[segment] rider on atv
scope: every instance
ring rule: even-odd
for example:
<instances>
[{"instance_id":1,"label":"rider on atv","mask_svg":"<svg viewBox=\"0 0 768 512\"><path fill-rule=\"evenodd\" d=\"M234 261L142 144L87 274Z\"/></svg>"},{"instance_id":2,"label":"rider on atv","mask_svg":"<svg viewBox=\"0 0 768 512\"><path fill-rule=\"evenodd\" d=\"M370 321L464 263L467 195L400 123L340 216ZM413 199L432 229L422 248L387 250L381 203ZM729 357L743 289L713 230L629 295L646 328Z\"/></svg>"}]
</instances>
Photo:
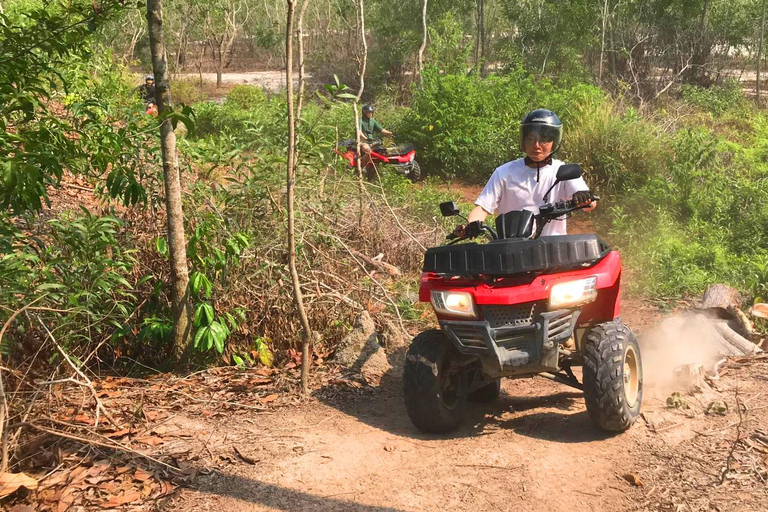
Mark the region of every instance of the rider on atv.
<instances>
[{"instance_id":1,"label":"rider on atv","mask_svg":"<svg viewBox=\"0 0 768 512\"><path fill-rule=\"evenodd\" d=\"M564 162L551 158L562 142L562 123L554 112L544 109L537 109L527 114L523 119L520 126L520 150L527 156L506 163L496 168L493 174L475 202L476 206L468 216L468 222L484 221L487 216L494 212L503 213L514 210L529 210L535 214L539 214L539 206L545 202L543 196L555 182L557 170ZM572 199L579 205L590 205L584 210L591 211L597 205L582 177L574 180L558 182L552 190L550 198L552 202ZM541 235L566 235L566 219L549 221ZM464 237L466 226L462 225L457 227L455 234Z\"/></svg>"},{"instance_id":2,"label":"rider on atv","mask_svg":"<svg viewBox=\"0 0 768 512\"><path fill-rule=\"evenodd\" d=\"M155 94L155 83L153 75L148 75L145 80L145 83L138 87L138 91L140 96L144 102L148 105L156 103Z\"/></svg>"},{"instance_id":3,"label":"rider on atv","mask_svg":"<svg viewBox=\"0 0 768 512\"><path fill-rule=\"evenodd\" d=\"M360 145L363 156L361 163L363 169L365 169L373 162L369 156L372 150L371 145L378 139L380 134L391 136L392 132L383 128L373 117L374 109L373 105L365 105L362 110L363 116L359 121L358 130L361 140L365 141Z\"/></svg>"}]
</instances>

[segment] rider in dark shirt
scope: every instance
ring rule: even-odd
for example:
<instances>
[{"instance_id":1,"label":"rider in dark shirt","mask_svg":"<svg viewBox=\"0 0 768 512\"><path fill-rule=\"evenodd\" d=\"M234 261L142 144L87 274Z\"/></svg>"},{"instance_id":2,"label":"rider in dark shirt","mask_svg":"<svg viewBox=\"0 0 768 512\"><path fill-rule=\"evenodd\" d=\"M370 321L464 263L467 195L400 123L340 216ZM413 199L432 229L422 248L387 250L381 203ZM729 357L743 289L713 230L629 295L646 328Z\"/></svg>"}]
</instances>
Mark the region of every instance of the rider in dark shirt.
<instances>
[{"instance_id":1,"label":"rider in dark shirt","mask_svg":"<svg viewBox=\"0 0 768 512\"><path fill-rule=\"evenodd\" d=\"M143 101L148 104L155 104L155 84L153 75L148 75L145 80L145 84L138 87L138 90Z\"/></svg>"},{"instance_id":2,"label":"rider in dark shirt","mask_svg":"<svg viewBox=\"0 0 768 512\"><path fill-rule=\"evenodd\" d=\"M359 121L358 130L362 141L360 147L363 154L361 162L363 168L367 168L371 163L371 144L376 140L376 136L380 134L391 136L392 132L383 128L373 117L374 109L372 105L365 105L362 110L364 115Z\"/></svg>"}]
</instances>

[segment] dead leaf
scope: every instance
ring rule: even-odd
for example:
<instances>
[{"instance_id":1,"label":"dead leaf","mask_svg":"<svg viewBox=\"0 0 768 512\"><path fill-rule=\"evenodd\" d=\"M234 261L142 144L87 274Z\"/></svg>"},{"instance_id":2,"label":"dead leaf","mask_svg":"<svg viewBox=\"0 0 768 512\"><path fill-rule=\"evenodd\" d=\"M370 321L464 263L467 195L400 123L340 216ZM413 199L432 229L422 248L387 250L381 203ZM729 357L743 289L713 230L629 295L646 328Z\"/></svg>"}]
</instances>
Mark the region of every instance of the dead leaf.
<instances>
[{"instance_id":1,"label":"dead leaf","mask_svg":"<svg viewBox=\"0 0 768 512\"><path fill-rule=\"evenodd\" d=\"M151 432L160 436L164 435L170 432L171 428L166 425L159 425L151 430Z\"/></svg>"},{"instance_id":2,"label":"dead leaf","mask_svg":"<svg viewBox=\"0 0 768 512\"><path fill-rule=\"evenodd\" d=\"M633 485L637 487L642 487L644 484L640 477L634 474L627 474L623 475L623 477L626 481Z\"/></svg>"},{"instance_id":3,"label":"dead leaf","mask_svg":"<svg viewBox=\"0 0 768 512\"><path fill-rule=\"evenodd\" d=\"M250 380L248 384L258 386L272 383L274 379L262 377L258 377Z\"/></svg>"},{"instance_id":4,"label":"dead leaf","mask_svg":"<svg viewBox=\"0 0 768 512\"><path fill-rule=\"evenodd\" d=\"M106 469L110 467L109 461L105 460L100 460L95 462L93 466L88 470L88 476L96 476L102 473Z\"/></svg>"},{"instance_id":5,"label":"dead leaf","mask_svg":"<svg viewBox=\"0 0 768 512\"><path fill-rule=\"evenodd\" d=\"M105 436L113 439L122 437L130 433L130 429L121 429L114 432L104 434L107 435Z\"/></svg>"},{"instance_id":6,"label":"dead leaf","mask_svg":"<svg viewBox=\"0 0 768 512\"><path fill-rule=\"evenodd\" d=\"M9 510L9 512L34 512L34 509L29 505L16 505Z\"/></svg>"},{"instance_id":7,"label":"dead leaf","mask_svg":"<svg viewBox=\"0 0 768 512\"><path fill-rule=\"evenodd\" d=\"M70 486L81 482L88 476L87 472L88 468L84 466L79 466L72 471L71 475Z\"/></svg>"},{"instance_id":8,"label":"dead leaf","mask_svg":"<svg viewBox=\"0 0 768 512\"><path fill-rule=\"evenodd\" d=\"M151 473L146 471L139 468L140 469L137 469L134 475L135 479L140 482L144 482L152 477L154 475Z\"/></svg>"},{"instance_id":9,"label":"dead leaf","mask_svg":"<svg viewBox=\"0 0 768 512\"><path fill-rule=\"evenodd\" d=\"M107 390L103 390L98 393L98 397L101 398L117 398L121 396L122 396L122 391L118 390L112 391Z\"/></svg>"},{"instance_id":10,"label":"dead leaf","mask_svg":"<svg viewBox=\"0 0 768 512\"><path fill-rule=\"evenodd\" d=\"M241 452L237 446L234 446L234 450L237 455L245 462L249 464L254 465L259 461L251 457L247 456Z\"/></svg>"},{"instance_id":11,"label":"dead leaf","mask_svg":"<svg viewBox=\"0 0 768 512\"><path fill-rule=\"evenodd\" d=\"M130 471L132 468L129 466L120 466L122 467L118 467L116 471L118 475L123 474Z\"/></svg>"},{"instance_id":12,"label":"dead leaf","mask_svg":"<svg viewBox=\"0 0 768 512\"><path fill-rule=\"evenodd\" d=\"M75 500L75 495L71 492L75 489L69 488L67 492L63 493L58 502L57 507L57 512L64 512L70 508Z\"/></svg>"},{"instance_id":13,"label":"dead leaf","mask_svg":"<svg viewBox=\"0 0 768 512\"><path fill-rule=\"evenodd\" d=\"M277 394L271 394L264 397L259 398L259 402L266 403L271 402L277 399L280 396Z\"/></svg>"},{"instance_id":14,"label":"dead leaf","mask_svg":"<svg viewBox=\"0 0 768 512\"><path fill-rule=\"evenodd\" d=\"M38 486L38 480L24 473L0 473L0 499L13 493L21 487L24 487L30 490L35 490Z\"/></svg>"},{"instance_id":15,"label":"dead leaf","mask_svg":"<svg viewBox=\"0 0 768 512\"><path fill-rule=\"evenodd\" d=\"M150 411L144 410L144 414L147 420L151 421L155 421L161 419L165 417L165 414L161 412L157 411Z\"/></svg>"},{"instance_id":16,"label":"dead leaf","mask_svg":"<svg viewBox=\"0 0 768 512\"><path fill-rule=\"evenodd\" d=\"M255 371L256 375L267 376L271 376L275 371L274 369L270 368L261 368Z\"/></svg>"},{"instance_id":17,"label":"dead leaf","mask_svg":"<svg viewBox=\"0 0 768 512\"><path fill-rule=\"evenodd\" d=\"M146 436L140 437L135 439L136 442L152 446L156 446L164 442L162 438L155 436Z\"/></svg>"},{"instance_id":18,"label":"dead leaf","mask_svg":"<svg viewBox=\"0 0 768 512\"><path fill-rule=\"evenodd\" d=\"M131 491L127 491L119 495L111 497L110 499L102 504L102 507L107 508L112 508L121 506L135 501L141 499L141 492L137 490L133 490Z\"/></svg>"},{"instance_id":19,"label":"dead leaf","mask_svg":"<svg viewBox=\"0 0 768 512\"><path fill-rule=\"evenodd\" d=\"M94 421L88 416L83 414L79 414L74 417L74 422L77 423L89 425L93 425Z\"/></svg>"}]
</instances>

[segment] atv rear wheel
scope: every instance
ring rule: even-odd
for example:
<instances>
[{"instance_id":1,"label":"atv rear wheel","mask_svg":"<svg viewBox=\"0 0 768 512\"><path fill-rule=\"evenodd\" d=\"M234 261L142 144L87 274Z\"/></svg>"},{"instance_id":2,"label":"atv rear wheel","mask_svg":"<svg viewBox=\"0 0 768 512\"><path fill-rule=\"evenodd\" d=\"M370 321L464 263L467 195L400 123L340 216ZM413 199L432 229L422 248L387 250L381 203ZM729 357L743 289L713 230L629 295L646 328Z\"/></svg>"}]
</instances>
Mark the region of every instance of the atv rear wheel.
<instances>
[{"instance_id":1,"label":"atv rear wheel","mask_svg":"<svg viewBox=\"0 0 768 512\"><path fill-rule=\"evenodd\" d=\"M465 377L459 362L459 354L444 334L438 330L429 330L421 333L414 338L407 353L405 363L403 379L405 406L412 423L421 430L432 433L444 433L455 429L462 419L466 410Z\"/></svg>"},{"instance_id":2,"label":"atv rear wheel","mask_svg":"<svg viewBox=\"0 0 768 512\"><path fill-rule=\"evenodd\" d=\"M643 389L642 365L638 343L630 328L620 323L610 322L595 326L587 333L584 351L583 382L585 401L590 418L607 431L623 431L629 428L636 420L639 414L642 401Z\"/></svg>"},{"instance_id":3,"label":"atv rear wheel","mask_svg":"<svg viewBox=\"0 0 768 512\"><path fill-rule=\"evenodd\" d=\"M494 401L499 398L500 394L501 380L498 379L469 394L467 398L471 402L485 403Z\"/></svg>"}]
</instances>

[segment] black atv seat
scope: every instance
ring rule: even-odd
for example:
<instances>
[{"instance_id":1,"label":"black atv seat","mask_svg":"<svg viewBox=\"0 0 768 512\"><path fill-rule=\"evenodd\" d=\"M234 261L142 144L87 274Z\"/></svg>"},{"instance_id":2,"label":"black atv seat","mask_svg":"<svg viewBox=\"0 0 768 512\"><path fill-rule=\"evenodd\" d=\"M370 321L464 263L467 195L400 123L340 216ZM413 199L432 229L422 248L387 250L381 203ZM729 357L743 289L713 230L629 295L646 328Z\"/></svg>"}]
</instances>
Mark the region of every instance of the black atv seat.
<instances>
[{"instance_id":1,"label":"black atv seat","mask_svg":"<svg viewBox=\"0 0 768 512\"><path fill-rule=\"evenodd\" d=\"M587 267L594 265L604 258L611 250L610 246L596 234L544 236L534 240L515 238L501 239L483 244L474 243L449 245L430 248L425 253L423 271L448 275L467 276L482 274L497 277L507 277L531 273L550 273Z\"/></svg>"}]
</instances>

